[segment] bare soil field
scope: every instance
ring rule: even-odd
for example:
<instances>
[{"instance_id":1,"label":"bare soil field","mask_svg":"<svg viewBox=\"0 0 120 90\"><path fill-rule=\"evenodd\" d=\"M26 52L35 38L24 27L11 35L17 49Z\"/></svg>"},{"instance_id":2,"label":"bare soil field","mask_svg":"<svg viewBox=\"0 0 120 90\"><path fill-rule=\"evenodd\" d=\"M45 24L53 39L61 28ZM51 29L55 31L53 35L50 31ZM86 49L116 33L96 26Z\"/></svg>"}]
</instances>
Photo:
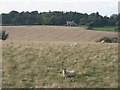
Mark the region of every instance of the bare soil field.
<instances>
[{"instance_id":1,"label":"bare soil field","mask_svg":"<svg viewBox=\"0 0 120 90\"><path fill-rule=\"evenodd\" d=\"M117 32L114 32L100 31L87 30L83 27L73 27L57 26L3 26L3 30L5 30L9 32L9 36L8 40L17 40L21 41L19 40L30 41L44 41L57 42L55 41L60 42L94 42L99 39L103 37L117 37Z\"/></svg>"}]
</instances>

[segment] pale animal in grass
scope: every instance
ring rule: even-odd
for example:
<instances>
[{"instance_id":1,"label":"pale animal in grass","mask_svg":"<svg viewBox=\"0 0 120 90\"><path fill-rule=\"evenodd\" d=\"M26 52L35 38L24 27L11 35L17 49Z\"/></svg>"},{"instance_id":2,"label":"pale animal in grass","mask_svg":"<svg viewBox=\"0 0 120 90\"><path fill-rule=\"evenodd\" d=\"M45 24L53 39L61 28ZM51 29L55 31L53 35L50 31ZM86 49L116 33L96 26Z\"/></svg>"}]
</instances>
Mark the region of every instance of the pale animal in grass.
<instances>
[{"instance_id":1,"label":"pale animal in grass","mask_svg":"<svg viewBox=\"0 0 120 90\"><path fill-rule=\"evenodd\" d=\"M64 70L63 68L63 76L66 77L75 77L76 76L76 72L72 70L73 71L69 71L65 68Z\"/></svg>"},{"instance_id":2,"label":"pale animal in grass","mask_svg":"<svg viewBox=\"0 0 120 90\"><path fill-rule=\"evenodd\" d=\"M101 43L105 43L104 39L103 41L102 39Z\"/></svg>"}]
</instances>

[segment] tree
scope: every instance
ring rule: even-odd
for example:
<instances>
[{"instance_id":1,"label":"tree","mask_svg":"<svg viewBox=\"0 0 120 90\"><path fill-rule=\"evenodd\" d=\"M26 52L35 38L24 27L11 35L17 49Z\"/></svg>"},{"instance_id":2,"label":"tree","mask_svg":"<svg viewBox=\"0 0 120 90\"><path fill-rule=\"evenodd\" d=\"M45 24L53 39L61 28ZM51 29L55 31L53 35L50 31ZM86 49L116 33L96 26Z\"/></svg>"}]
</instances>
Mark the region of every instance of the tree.
<instances>
[{"instance_id":1,"label":"tree","mask_svg":"<svg viewBox=\"0 0 120 90\"><path fill-rule=\"evenodd\" d=\"M117 24L116 22L117 26L117 30L120 31L120 13L117 18Z\"/></svg>"},{"instance_id":2,"label":"tree","mask_svg":"<svg viewBox=\"0 0 120 90\"><path fill-rule=\"evenodd\" d=\"M80 24L82 25L86 25L84 24L88 23L88 19L86 18L81 18L80 20Z\"/></svg>"},{"instance_id":3,"label":"tree","mask_svg":"<svg viewBox=\"0 0 120 90\"><path fill-rule=\"evenodd\" d=\"M87 24L87 29L88 29L92 30L93 24L93 22L91 22Z\"/></svg>"}]
</instances>

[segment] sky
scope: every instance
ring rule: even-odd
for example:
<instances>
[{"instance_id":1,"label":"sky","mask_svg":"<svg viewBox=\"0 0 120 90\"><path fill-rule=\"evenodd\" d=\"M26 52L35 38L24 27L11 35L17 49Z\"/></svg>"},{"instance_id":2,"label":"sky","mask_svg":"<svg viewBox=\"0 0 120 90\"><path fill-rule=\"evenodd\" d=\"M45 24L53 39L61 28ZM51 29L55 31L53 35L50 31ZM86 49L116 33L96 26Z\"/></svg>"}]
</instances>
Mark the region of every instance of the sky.
<instances>
[{"instance_id":1,"label":"sky","mask_svg":"<svg viewBox=\"0 0 120 90\"><path fill-rule=\"evenodd\" d=\"M8 13L13 10L20 11L18 12L27 11L31 11L29 12L37 10L39 12L45 12L43 11L48 12L49 10L52 11L74 11L82 13L86 13L90 14L94 12L98 12L102 15L104 16L108 15L106 16L111 16L113 14L117 14L118 12L118 3L120 0L0 0L0 13Z\"/></svg>"}]
</instances>

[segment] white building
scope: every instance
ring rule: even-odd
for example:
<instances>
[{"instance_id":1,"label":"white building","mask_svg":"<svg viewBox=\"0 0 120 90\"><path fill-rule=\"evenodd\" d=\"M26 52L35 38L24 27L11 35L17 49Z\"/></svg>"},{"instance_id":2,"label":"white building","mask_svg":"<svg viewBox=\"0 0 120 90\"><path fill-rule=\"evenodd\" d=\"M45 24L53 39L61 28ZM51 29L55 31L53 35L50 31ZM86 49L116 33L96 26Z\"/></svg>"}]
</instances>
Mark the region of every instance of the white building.
<instances>
[{"instance_id":1,"label":"white building","mask_svg":"<svg viewBox=\"0 0 120 90\"><path fill-rule=\"evenodd\" d=\"M76 23L73 21L68 21L65 23L69 26L76 26Z\"/></svg>"}]
</instances>

